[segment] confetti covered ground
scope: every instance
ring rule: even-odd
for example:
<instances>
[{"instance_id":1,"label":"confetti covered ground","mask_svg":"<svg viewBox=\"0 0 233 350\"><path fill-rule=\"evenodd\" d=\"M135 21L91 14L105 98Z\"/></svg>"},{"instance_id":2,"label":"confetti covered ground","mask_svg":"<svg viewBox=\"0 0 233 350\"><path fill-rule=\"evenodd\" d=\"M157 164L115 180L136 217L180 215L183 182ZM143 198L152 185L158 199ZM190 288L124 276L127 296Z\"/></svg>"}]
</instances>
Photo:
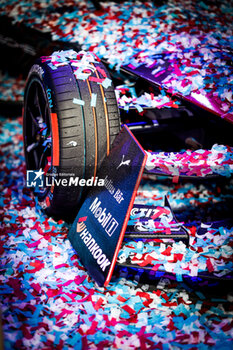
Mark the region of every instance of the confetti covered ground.
<instances>
[{"instance_id":1,"label":"confetti covered ground","mask_svg":"<svg viewBox=\"0 0 233 350\"><path fill-rule=\"evenodd\" d=\"M191 232L192 248L174 245L170 253L163 245L153 254L155 266L164 264L165 270L174 272L174 278L152 277L142 283L137 274L131 277L129 270L121 269L119 273L115 273L113 280L107 288L99 288L89 277L67 239L68 226L63 222L56 222L42 213L31 193L25 186L25 166L23 154L22 118L11 120L1 118L1 161L0 165L1 185L1 287L1 304L5 349L178 349L182 348L219 349L230 349L233 335L232 330L233 315L232 308L232 296L229 291L229 282L224 282L224 293L218 291L218 283L213 280L193 281L193 285L182 276L182 266L194 276L200 271L215 271L217 275L223 276L232 270L232 248L230 239L233 233L233 229L222 229L209 231L203 239L196 235L195 225L187 225ZM183 207L186 214L192 204L197 212L198 205L212 201L216 204L233 195L231 180L227 185L227 193L220 191L220 185L212 184L172 184L160 183L154 184L147 181L140 188L137 201L161 205L164 194L168 194L173 208ZM139 259L145 252L145 243L137 246L132 260ZM127 246L133 248L133 241L123 249L128 255ZM207 287L216 289L211 294Z\"/></svg>"},{"instance_id":2,"label":"confetti covered ground","mask_svg":"<svg viewBox=\"0 0 233 350\"><path fill-rule=\"evenodd\" d=\"M19 76L17 80L15 78L11 77L7 74L6 73L4 74L0 72L1 85L0 90L0 101L14 101L14 102L23 100L24 89L25 83L23 79Z\"/></svg>"}]
</instances>

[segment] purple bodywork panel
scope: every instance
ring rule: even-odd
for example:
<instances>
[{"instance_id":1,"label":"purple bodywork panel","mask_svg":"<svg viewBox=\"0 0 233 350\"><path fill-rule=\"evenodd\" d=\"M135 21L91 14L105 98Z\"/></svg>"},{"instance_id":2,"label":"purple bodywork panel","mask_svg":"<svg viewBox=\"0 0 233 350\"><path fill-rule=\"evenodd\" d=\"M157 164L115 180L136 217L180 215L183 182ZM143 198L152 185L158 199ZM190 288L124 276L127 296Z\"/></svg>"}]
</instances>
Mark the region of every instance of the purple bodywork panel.
<instances>
[{"instance_id":1,"label":"purple bodywork panel","mask_svg":"<svg viewBox=\"0 0 233 350\"><path fill-rule=\"evenodd\" d=\"M232 123L233 123L233 114L224 112L221 108L220 102L216 96L214 96L210 93L203 95L200 93L194 92L189 95L185 96L179 93L174 93L177 97L196 105L201 108L206 110ZM133 75L135 75L150 82L158 87L163 87L166 91L166 87L162 82L170 73L168 69L164 66L165 72L160 75L156 77L151 73L155 67L148 67L142 64L138 68L131 65L123 66L122 70Z\"/></svg>"}]
</instances>

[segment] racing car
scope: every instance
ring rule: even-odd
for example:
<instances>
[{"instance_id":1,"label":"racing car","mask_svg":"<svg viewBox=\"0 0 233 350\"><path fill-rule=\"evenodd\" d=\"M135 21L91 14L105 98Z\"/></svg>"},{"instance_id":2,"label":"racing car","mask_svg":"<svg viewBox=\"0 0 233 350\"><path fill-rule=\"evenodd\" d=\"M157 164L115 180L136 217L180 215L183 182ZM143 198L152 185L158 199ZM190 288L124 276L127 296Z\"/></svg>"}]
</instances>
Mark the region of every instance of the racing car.
<instances>
[{"instance_id":1,"label":"racing car","mask_svg":"<svg viewBox=\"0 0 233 350\"><path fill-rule=\"evenodd\" d=\"M221 118L221 110L216 107L212 100L212 105L205 100L206 105L200 103L192 96L183 98L178 114L175 107L169 112L146 106L143 111L139 110L140 105L131 103L126 109L119 104L119 100L127 101L129 95L132 88L132 76L135 80L133 90L140 89L139 95L152 98L158 94L159 81L152 81L151 73L147 67L141 66L137 69L131 67L123 67L118 75L110 74L104 63L93 53L82 51L67 50L54 52L51 56L42 56L32 67L29 73L25 90L24 107L24 141L27 170L40 172L57 181L50 180L53 185L38 187L35 192L42 206L49 215L60 217L75 215L86 193L86 189L82 186L54 186L62 180L68 181L70 176L82 179L95 179L104 157L109 154L113 140L118 134L123 124L127 125L136 136L146 150L151 150L148 154L146 172L153 175L173 176L177 181L179 177L204 178L216 177L220 174L230 176L232 162L230 154L232 150L223 145L223 149L213 148L212 151L198 149L211 145L211 142L225 142L231 146L231 114L227 115L228 120ZM156 140L160 147L165 145L165 151L174 150L180 147L192 147L194 153L189 154L187 159L187 153L169 152L162 153L155 150ZM171 140L164 142L164 134L170 135ZM128 85L118 85L128 78ZM174 100L169 101L176 107L177 95ZM191 103L195 111L195 118L190 107ZM200 110L200 106L204 112L204 118ZM214 161L217 154L218 162ZM211 118L205 116L211 113ZM192 159L191 166L187 164Z\"/></svg>"},{"instance_id":2,"label":"racing car","mask_svg":"<svg viewBox=\"0 0 233 350\"><path fill-rule=\"evenodd\" d=\"M153 270L152 260L155 253L156 245L151 248L152 252L144 262L137 258L138 254L125 255L124 250L128 250L127 239L148 240L159 243L176 241L189 245L189 234L183 225L178 222L172 211L167 198L163 206L153 207L134 206L129 195L124 211L118 207L117 220L108 212L100 206L106 192L110 200L114 202L111 195L115 190L113 183L107 179L112 167L116 172L119 167L129 165L130 159L123 159L129 150L129 144L122 141L120 129L125 121L138 138L143 135L143 139L149 140L159 125L152 108L146 108L147 115L142 115L134 122L136 108L129 107L129 112L134 113L132 117L119 107L118 100L130 91L130 85L118 88L119 93L115 94L114 83L106 67L95 54L83 51L55 51L51 56L42 56L32 67L29 73L25 90L24 109L24 141L27 175L31 172L36 174L34 181L38 178L42 179L41 185L35 187L34 191L42 207L48 215L58 218L69 219L77 216L70 230L68 237L90 274L100 286L109 284L118 254L118 263L122 266ZM155 176L171 176L176 183L182 177L192 179L202 178L215 179L219 176L231 176L232 164L232 149L228 146L213 145L212 150L197 149L179 152L159 152L155 150L147 151L146 173ZM96 224L100 223L108 235L99 238L99 242L105 242L101 248L96 242L98 229L94 227L92 235L86 228L88 220L86 214L90 208L96 219ZM231 220L208 223L205 227L204 234L210 229L216 231L221 225L230 226ZM118 226L122 215L122 230L119 226L119 242L112 245L112 233ZM92 189L97 184L99 173L105 178L104 188L89 190L88 182ZM200 145L193 136L193 129L191 130L193 148ZM125 238L122 252L118 253L124 236ZM124 198L114 196L119 203ZM118 161L119 165L114 164L114 158ZM124 172L123 182L128 173ZM87 240L88 233L92 246ZM77 231L82 238L78 239ZM230 280L230 274L225 279ZM92 195L87 199L90 191ZM110 254L110 260L106 257ZM127 203L131 205L129 209Z\"/></svg>"}]
</instances>

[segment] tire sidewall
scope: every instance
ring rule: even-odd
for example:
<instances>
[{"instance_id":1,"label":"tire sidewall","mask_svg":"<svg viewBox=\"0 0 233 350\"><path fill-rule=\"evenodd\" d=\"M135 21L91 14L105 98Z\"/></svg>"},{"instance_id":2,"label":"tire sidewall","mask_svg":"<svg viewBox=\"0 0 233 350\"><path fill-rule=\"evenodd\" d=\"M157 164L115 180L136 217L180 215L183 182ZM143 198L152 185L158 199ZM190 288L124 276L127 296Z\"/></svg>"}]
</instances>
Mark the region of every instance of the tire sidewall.
<instances>
[{"instance_id":1,"label":"tire sidewall","mask_svg":"<svg viewBox=\"0 0 233 350\"><path fill-rule=\"evenodd\" d=\"M23 127L24 139L25 141L26 127L26 106L28 95L29 90L32 83L37 80L37 82L41 85L45 97L49 112L49 116L51 135L52 142L51 153L51 175L52 173L51 179L55 177L59 172L59 168L53 165L53 142L54 138L51 121L51 117L52 113L57 114L57 104L55 99L53 86L52 82L50 78L50 74L49 69L46 64L44 64L41 62L36 62L32 67L29 72L27 80L25 89L24 104L24 118ZM37 195L39 202L43 209L46 209L46 211L49 211L52 205L54 193L57 191L57 187L49 187L45 193ZM24 142L24 148L26 163L26 168L29 169L29 165L27 159L26 142Z\"/></svg>"}]
</instances>

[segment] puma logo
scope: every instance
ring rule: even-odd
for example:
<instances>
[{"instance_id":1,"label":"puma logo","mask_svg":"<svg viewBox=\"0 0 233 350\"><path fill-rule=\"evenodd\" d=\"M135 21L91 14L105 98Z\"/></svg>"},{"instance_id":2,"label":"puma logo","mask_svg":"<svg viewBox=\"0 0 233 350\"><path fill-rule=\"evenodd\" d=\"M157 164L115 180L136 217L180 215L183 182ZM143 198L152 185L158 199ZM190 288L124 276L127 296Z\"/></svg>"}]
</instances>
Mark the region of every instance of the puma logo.
<instances>
[{"instance_id":1,"label":"puma logo","mask_svg":"<svg viewBox=\"0 0 233 350\"><path fill-rule=\"evenodd\" d=\"M128 166L130 164L131 160L130 159L125 161L125 159L124 161L125 155L123 155L122 158L121 162L116 169L119 169L121 166L126 165Z\"/></svg>"}]
</instances>

